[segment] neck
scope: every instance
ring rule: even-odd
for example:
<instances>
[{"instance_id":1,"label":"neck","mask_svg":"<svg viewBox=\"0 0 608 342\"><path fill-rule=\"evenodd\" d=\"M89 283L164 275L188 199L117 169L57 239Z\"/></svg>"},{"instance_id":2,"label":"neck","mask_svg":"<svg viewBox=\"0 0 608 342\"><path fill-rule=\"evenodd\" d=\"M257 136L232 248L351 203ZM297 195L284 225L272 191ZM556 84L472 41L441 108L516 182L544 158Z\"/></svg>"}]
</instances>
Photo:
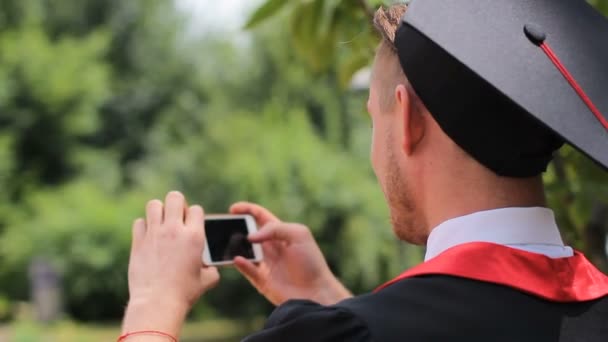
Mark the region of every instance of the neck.
<instances>
[{"instance_id":1,"label":"neck","mask_svg":"<svg viewBox=\"0 0 608 342\"><path fill-rule=\"evenodd\" d=\"M433 195L427 197L422 209L426 215L426 221L429 235L432 229L447 220L481 211L510 207L529 207L546 206L542 177L522 178L499 177L485 168L481 170L464 169L459 172L448 172L438 175L437 179L429 183L428 193Z\"/></svg>"}]
</instances>

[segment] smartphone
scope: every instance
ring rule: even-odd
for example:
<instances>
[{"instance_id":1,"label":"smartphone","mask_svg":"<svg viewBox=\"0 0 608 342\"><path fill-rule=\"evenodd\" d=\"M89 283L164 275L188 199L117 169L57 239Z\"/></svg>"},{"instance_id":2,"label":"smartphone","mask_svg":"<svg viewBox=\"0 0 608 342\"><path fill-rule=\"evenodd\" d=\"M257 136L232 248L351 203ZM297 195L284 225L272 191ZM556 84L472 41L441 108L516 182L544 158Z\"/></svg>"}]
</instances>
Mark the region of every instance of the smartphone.
<instances>
[{"instance_id":1,"label":"smartphone","mask_svg":"<svg viewBox=\"0 0 608 342\"><path fill-rule=\"evenodd\" d=\"M208 266L217 266L233 264L233 259L237 256L241 256L254 262L259 262L263 259L261 244L249 243L248 235L257 231L257 226L254 218L250 215L206 215L205 220L205 227L206 243L202 258L204 264Z\"/></svg>"}]
</instances>

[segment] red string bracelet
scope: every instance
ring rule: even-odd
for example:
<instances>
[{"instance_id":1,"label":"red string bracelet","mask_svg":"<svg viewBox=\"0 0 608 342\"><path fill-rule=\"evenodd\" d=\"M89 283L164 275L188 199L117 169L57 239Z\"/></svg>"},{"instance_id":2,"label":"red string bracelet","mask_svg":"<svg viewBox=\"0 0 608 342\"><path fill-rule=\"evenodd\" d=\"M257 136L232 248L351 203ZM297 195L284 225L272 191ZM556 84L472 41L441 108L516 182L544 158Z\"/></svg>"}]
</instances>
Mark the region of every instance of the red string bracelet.
<instances>
[{"instance_id":1,"label":"red string bracelet","mask_svg":"<svg viewBox=\"0 0 608 342\"><path fill-rule=\"evenodd\" d=\"M147 331L137 331L123 334L118 338L117 342L125 341L128 338L132 336L139 335L156 335L168 338L169 339L174 342L178 342L177 338L169 334L159 331L149 330Z\"/></svg>"}]
</instances>

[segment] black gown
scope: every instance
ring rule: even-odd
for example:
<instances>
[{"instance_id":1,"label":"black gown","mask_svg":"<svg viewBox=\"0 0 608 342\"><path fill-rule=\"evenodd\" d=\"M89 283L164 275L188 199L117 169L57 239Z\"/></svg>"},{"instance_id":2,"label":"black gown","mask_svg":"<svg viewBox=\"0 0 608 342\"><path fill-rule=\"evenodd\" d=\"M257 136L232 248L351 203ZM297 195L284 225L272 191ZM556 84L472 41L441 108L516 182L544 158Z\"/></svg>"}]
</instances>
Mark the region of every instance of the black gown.
<instances>
[{"instance_id":1,"label":"black gown","mask_svg":"<svg viewBox=\"0 0 608 342\"><path fill-rule=\"evenodd\" d=\"M306 300L291 300L277 308L269 318L263 330L245 339L245 342L288 341L459 341L578 342L608 342L608 278L591 266L585 258L583 263L554 263L548 258L536 255L527 259L532 253L518 252L506 247L482 246L497 250L499 255L508 253L515 258L491 258L472 263L475 268L468 271L443 269L436 265L421 271L410 273L395 280L376 292L352 298L331 306L324 306ZM480 250L474 255L465 251L459 259L449 255L443 257L449 265L464 257L487 256L487 250ZM533 275L526 274L521 268L531 271ZM480 280L479 274L490 278Z\"/></svg>"}]
</instances>

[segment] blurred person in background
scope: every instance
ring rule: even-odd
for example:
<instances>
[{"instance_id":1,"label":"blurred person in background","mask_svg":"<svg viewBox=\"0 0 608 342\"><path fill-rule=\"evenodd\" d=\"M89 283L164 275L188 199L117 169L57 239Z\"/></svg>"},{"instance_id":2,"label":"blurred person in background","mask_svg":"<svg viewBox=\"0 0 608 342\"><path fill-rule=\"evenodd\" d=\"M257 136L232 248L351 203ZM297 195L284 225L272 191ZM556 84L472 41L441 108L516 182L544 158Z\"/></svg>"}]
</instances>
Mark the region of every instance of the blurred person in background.
<instances>
[{"instance_id":1,"label":"blurred person in background","mask_svg":"<svg viewBox=\"0 0 608 342\"><path fill-rule=\"evenodd\" d=\"M393 231L400 240L426 246L425 262L370 293L354 297L332 273L310 231L304 225L284 222L258 204L240 202L229 208L232 214L252 214L261 228L249 240L263 245L264 261L256 264L237 256L235 266L264 297L277 306L262 330L244 341L268 341L608 341L608 278L571 247L564 245L552 211L547 208L541 176L556 150L567 141L604 167L608 166L608 97L602 96L608 87L608 44L594 44L608 39L608 22L583 1L559 0L553 2L526 0L503 2L469 0L454 2L427 0L378 10L373 21L383 37L376 54L367 108L373 121L371 162L390 209ZM131 341L176 340L187 313L200 296L219 282L218 269L200 264L204 241L204 211L199 205L188 207L182 193L170 192L163 202L154 199L147 204L145 219L135 220L129 272L130 299L123 323L123 339ZM586 51L577 56L570 51Z\"/></svg>"}]
</instances>

